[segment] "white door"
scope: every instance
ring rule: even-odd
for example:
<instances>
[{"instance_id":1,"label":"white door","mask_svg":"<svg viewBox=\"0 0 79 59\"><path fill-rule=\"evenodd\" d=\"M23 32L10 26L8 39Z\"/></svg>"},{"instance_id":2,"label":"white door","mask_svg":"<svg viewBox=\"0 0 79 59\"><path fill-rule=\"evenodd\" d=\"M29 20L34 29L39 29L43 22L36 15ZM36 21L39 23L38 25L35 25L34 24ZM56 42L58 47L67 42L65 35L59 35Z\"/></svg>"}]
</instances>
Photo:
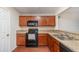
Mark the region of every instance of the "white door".
<instances>
[{"instance_id":1,"label":"white door","mask_svg":"<svg viewBox=\"0 0 79 59\"><path fill-rule=\"evenodd\" d=\"M9 51L10 47L10 35L9 37L10 33L10 19L9 12L5 9L4 8L0 8L0 52L5 52Z\"/></svg>"}]
</instances>

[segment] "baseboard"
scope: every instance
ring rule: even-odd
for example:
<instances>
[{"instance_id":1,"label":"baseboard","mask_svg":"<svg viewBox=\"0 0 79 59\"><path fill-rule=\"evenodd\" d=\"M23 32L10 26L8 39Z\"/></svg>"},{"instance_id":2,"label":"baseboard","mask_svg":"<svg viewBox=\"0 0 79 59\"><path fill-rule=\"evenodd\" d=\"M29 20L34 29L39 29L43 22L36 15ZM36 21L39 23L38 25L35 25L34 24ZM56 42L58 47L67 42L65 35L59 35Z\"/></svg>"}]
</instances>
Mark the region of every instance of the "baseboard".
<instances>
[{"instance_id":1,"label":"baseboard","mask_svg":"<svg viewBox=\"0 0 79 59\"><path fill-rule=\"evenodd\" d=\"M13 51L18 47L16 46L11 50L11 52L15 52Z\"/></svg>"}]
</instances>

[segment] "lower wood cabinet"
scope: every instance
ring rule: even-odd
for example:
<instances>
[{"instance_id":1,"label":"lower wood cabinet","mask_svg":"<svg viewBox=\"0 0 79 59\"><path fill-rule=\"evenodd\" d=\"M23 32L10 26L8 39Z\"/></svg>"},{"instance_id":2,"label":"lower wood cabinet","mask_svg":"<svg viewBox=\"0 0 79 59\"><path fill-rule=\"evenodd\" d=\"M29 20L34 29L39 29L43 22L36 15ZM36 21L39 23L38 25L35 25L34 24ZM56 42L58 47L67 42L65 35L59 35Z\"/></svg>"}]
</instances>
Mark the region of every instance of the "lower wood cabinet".
<instances>
[{"instance_id":1,"label":"lower wood cabinet","mask_svg":"<svg viewBox=\"0 0 79 59\"><path fill-rule=\"evenodd\" d=\"M50 35L48 35L48 40L47 38L48 44L48 46L50 50L52 49L53 45L52 46L53 42L52 39Z\"/></svg>"},{"instance_id":2,"label":"lower wood cabinet","mask_svg":"<svg viewBox=\"0 0 79 59\"><path fill-rule=\"evenodd\" d=\"M53 38L54 40L54 45L53 45L54 47L53 51L56 52L60 52L60 42L57 40Z\"/></svg>"},{"instance_id":3,"label":"lower wood cabinet","mask_svg":"<svg viewBox=\"0 0 79 59\"><path fill-rule=\"evenodd\" d=\"M48 36L48 46L51 52L55 51L54 50L54 42L53 38L49 35Z\"/></svg>"},{"instance_id":4,"label":"lower wood cabinet","mask_svg":"<svg viewBox=\"0 0 79 59\"><path fill-rule=\"evenodd\" d=\"M60 45L59 41L58 41L54 38L49 35L48 36L48 46L51 52L60 52Z\"/></svg>"},{"instance_id":5,"label":"lower wood cabinet","mask_svg":"<svg viewBox=\"0 0 79 59\"><path fill-rule=\"evenodd\" d=\"M17 34L16 37L17 35L16 40L17 47L18 46L25 46L25 41L26 43L25 36L26 38L25 34Z\"/></svg>"},{"instance_id":6,"label":"lower wood cabinet","mask_svg":"<svg viewBox=\"0 0 79 59\"><path fill-rule=\"evenodd\" d=\"M16 42L17 46L24 46L26 43L26 35L24 34L18 33L16 38ZM38 45L41 46L42 45L43 46L47 45L47 35L45 34L38 34Z\"/></svg>"},{"instance_id":7,"label":"lower wood cabinet","mask_svg":"<svg viewBox=\"0 0 79 59\"><path fill-rule=\"evenodd\" d=\"M48 46L51 52L60 52L60 45L59 41L58 41L54 38L51 36L47 34L41 34L43 33L39 34L38 35L38 45L41 46ZM18 33L16 38L16 42L17 46L25 46L26 44L26 35L24 34Z\"/></svg>"},{"instance_id":8,"label":"lower wood cabinet","mask_svg":"<svg viewBox=\"0 0 79 59\"><path fill-rule=\"evenodd\" d=\"M39 46L43 45L47 45L47 34L39 34L38 37L38 44Z\"/></svg>"},{"instance_id":9,"label":"lower wood cabinet","mask_svg":"<svg viewBox=\"0 0 79 59\"><path fill-rule=\"evenodd\" d=\"M53 52L60 52L60 46L56 44L54 44L54 47Z\"/></svg>"}]
</instances>

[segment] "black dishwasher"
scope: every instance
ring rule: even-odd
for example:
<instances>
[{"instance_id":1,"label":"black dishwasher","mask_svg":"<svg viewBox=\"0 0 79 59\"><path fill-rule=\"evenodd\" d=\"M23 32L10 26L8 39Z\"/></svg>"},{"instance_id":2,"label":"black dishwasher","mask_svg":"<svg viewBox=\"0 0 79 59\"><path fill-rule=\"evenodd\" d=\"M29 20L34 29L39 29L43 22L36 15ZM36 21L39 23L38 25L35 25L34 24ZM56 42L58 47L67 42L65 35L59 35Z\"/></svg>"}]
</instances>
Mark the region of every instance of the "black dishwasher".
<instances>
[{"instance_id":1,"label":"black dishwasher","mask_svg":"<svg viewBox=\"0 0 79 59\"><path fill-rule=\"evenodd\" d=\"M29 29L27 35L26 33L27 36L26 47L38 47L38 29Z\"/></svg>"},{"instance_id":2,"label":"black dishwasher","mask_svg":"<svg viewBox=\"0 0 79 59\"><path fill-rule=\"evenodd\" d=\"M60 44L60 52L75 52L73 51L64 45L62 44Z\"/></svg>"}]
</instances>

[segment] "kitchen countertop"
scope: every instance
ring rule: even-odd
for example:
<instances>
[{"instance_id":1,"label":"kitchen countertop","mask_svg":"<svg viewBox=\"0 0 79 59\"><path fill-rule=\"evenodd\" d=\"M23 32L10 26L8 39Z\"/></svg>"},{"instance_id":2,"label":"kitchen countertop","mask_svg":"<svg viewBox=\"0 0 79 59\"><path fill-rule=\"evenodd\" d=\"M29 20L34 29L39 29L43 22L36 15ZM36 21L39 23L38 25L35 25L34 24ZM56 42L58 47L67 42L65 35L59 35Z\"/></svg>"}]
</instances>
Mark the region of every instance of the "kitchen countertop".
<instances>
[{"instance_id":1,"label":"kitchen countertop","mask_svg":"<svg viewBox=\"0 0 79 59\"><path fill-rule=\"evenodd\" d=\"M42 30L37 32L40 33L47 33L56 39L61 43L73 51L78 52L79 52L79 34L70 33L62 31L56 30L50 30L46 31ZM58 34L57 35L62 33L64 36L66 34L72 38L72 36L78 40L71 39L73 40L70 40L66 39L62 40L54 35ZM29 31L23 30L18 30L17 33L27 33Z\"/></svg>"},{"instance_id":2,"label":"kitchen countertop","mask_svg":"<svg viewBox=\"0 0 79 59\"><path fill-rule=\"evenodd\" d=\"M49 34L56 39L61 43L67 47L68 48L75 52L79 52L79 40L62 40L54 36L54 34L50 33Z\"/></svg>"}]
</instances>

